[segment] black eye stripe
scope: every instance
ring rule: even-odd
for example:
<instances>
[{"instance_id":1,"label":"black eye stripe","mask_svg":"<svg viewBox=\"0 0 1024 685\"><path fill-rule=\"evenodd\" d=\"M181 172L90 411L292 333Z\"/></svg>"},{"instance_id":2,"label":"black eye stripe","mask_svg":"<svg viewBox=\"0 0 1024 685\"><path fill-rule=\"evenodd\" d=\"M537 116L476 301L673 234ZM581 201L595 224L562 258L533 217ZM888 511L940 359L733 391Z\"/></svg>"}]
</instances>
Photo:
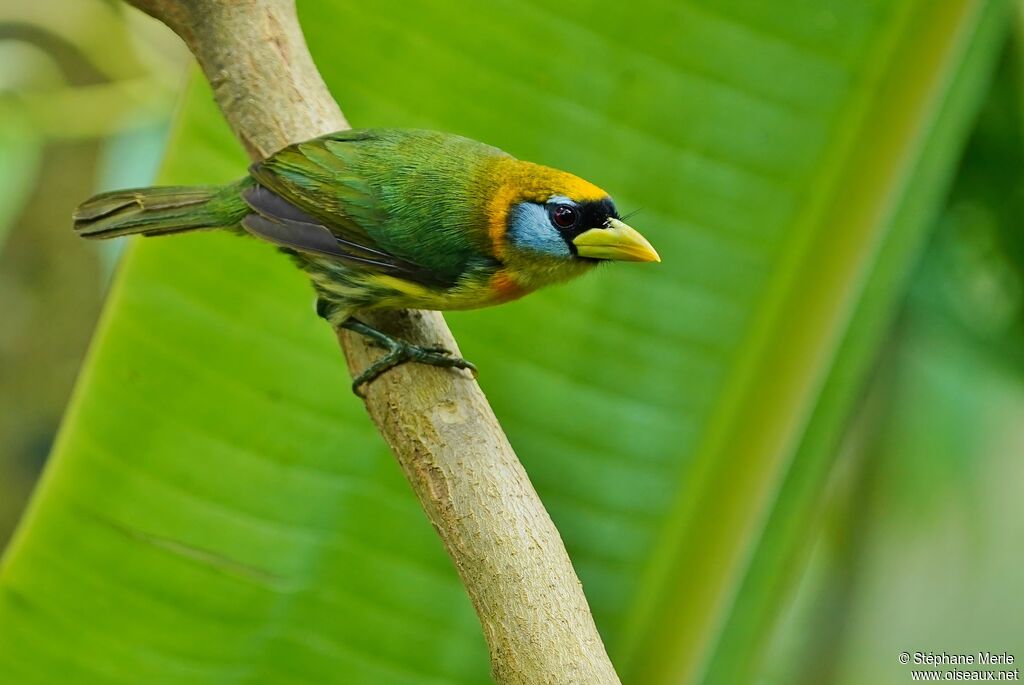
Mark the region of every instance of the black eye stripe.
<instances>
[{"instance_id":1,"label":"black eye stripe","mask_svg":"<svg viewBox=\"0 0 1024 685\"><path fill-rule=\"evenodd\" d=\"M584 201L580 203L572 204L563 200L547 203L548 214L552 224L564 234L571 238L587 230L594 228L604 228L609 218L619 218L615 205L609 197L599 200Z\"/></svg>"},{"instance_id":2,"label":"black eye stripe","mask_svg":"<svg viewBox=\"0 0 1024 685\"><path fill-rule=\"evenodd\" d=\"M603 199L594 201L588 201L578 204L581 211L581 220L580 225L588 229L593 228L604 228L609 218L620 218L614 204L610 198Z\"/></svg>"}]
</instances>

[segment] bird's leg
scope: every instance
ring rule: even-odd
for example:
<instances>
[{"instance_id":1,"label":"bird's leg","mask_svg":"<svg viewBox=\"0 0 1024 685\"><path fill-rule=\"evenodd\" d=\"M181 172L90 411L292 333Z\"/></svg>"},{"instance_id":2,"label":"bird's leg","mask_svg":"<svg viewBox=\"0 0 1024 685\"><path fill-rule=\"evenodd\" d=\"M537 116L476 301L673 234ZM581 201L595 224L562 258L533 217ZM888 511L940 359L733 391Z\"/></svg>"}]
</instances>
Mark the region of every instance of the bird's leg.
<instances>
[{"instance_id":1,"label":"bird's leg","mask_svg":"<svg viewBox=\"0 0 1024 685\"><path fill-rule=\"evenodd\" d=\"M372 363L353 380L352 389L357 396L364 397L360 387L369 383L391 368L407 362L415 362L439 367L450 368L468 369L476 376L477 371L475 366L466 360L452 355L447 349L440 347L424 347L393 337L354 318L348 318L339 326L364 336L385 349L387 353Z\"/></svg>"}]
</instances>

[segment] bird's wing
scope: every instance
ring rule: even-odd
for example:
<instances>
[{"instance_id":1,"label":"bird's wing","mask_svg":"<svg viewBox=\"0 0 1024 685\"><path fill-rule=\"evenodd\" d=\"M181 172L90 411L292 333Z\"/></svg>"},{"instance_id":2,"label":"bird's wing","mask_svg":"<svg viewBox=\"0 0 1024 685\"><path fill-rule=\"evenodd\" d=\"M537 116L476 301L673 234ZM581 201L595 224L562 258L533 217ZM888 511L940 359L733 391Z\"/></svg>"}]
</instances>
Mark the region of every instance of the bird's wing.
<instances>
[{"instance_id":1,"label":"bird's wing","mask_svg":"<svg viewBox=\"0 0 1024 685\"><path fill-rule=\"evenodd\" d=\"M243 198L255 212L243 220L243 226L253 234L290 249L324 255L342 260L357 268L391 275L431 287L451 287L454 283L453 274L444 274L387 250L373 237L380 234L388 219L375 190L359 173L360 143L373 143L373 133L366 131L347 131L324 138L293 145L250 167L250 174L258 184L243 192Z\"/></svg>"},{"instance_id":2,"label":"bird's wing","mask_svg":"<svg viewBox=\"0 0 1024 685\"><path fill-rule=\"evenodd\" d=\"M362 175L363 148L374 145L375 139L370 131L345 131L330 136L292 145L251 166L250 174L258 183L307 213L316 217L330 229L345 238L364 244L373 244L372 235L388 220L377 192Z\"/></svg>"},{"instance_id":3,"label":"bird's wing","mask_svg":"<svg viewBox=\"0 0 1024 685\"><path fill-rule=\"evenodd\" d=\"M318 220L266 188L256 185L245 190L241 196L253 211L243 219L242 225L249 233L282 247L301 252L315 254L337 259L354 268L386 274L424 285L436 287L450 287L452 283L423 267L395 256L375 246L367 237L350 239L342 238Z\"/></svg>"}]
</instances>

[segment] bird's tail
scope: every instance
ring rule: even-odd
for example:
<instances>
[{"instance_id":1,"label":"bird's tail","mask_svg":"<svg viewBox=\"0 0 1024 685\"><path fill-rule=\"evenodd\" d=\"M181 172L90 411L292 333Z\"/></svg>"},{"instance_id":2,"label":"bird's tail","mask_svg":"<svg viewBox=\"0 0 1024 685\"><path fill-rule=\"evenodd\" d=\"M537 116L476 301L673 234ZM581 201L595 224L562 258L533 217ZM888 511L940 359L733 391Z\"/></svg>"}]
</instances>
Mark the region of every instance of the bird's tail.
<instances>
[{"instance_id":1,"label":"bird's tail","mask_svg":"<svg viewBox=\"0 0 1024 685\"><path fill-rule=\"evenodd\" d=\"M225 186L157 187L112 191L95 196L79 206L74 213L74 230L84 237L92 239L104 239L133 234L160 235L189 231L233 226L239 223L249 211L239 193L247 180Z\"/></svg>"}]
</instances>

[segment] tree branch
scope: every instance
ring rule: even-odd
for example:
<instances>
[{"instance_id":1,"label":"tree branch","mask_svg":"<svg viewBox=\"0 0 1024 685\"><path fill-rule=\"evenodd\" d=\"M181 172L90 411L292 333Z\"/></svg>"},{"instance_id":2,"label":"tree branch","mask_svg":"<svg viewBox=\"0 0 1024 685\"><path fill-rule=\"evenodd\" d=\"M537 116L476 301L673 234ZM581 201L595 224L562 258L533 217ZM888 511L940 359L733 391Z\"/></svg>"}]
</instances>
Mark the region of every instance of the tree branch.
<instances>
[{"instance_id":1,"label":"tree branch","mask_svg":"<svg viewBox=\"0 0 1024 685\"><path fill-rule=\"evenodd\" d=\"M464 373L407 363L385 374L367 388L367 410L389 444L457 568L479 616L490 649L493 676L499 684L619 684L597 631L580 585L559 536L478 385ZM226 119L254 160L290 144L349 127L314 65L303 38L291 0L127 0L169 26L187 43L205 72ZM458 349L440 313L407 311L365 318L372 324L413 342L443 346L458 354ZM352 372L361 370L378 354L359 337L343 331L337 333Z\"/></svg>"}]
</instances>

